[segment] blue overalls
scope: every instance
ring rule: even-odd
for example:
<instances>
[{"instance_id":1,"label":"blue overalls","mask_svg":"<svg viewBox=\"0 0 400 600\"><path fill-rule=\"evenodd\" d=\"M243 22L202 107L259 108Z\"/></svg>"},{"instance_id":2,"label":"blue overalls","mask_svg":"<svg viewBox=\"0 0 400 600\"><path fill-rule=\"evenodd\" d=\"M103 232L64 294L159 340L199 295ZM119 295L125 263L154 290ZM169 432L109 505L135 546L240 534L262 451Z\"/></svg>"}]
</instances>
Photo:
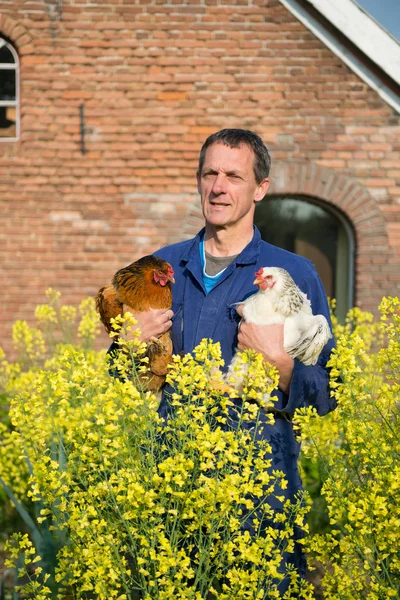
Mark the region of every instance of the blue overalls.
<instances>
[{"instance_id":1,"label":"blue overalls","mask_svg":"<svg viewBox=\"0 0 400 600\"><path fill-rule=\"evenodd\" d=\"M271 245L263 241L258 230L255 226L253 239L225 270L214 288L207 294L204 286L199 245L204 236L204 229L193 239L162 248L155 253L170 262L174 269L176 282L173 286L173 316L172 337L175 354L191 352L204 337L220 343L226 370L231 360L237 344L237 331L240 318L236 311L236 305L258 290L253 283L256 271L261 267L274 266L286 269L311 302L313 314L323 314L330 324L329 310L324 288L311 262L304 258ZM273 394L279 397L275 407L284 414L276 417L274 425L269 425L267 415L261 416L262 425L259 434L260 438L268 440L272 448L272 469L279 469L285 473L288 485L285 496L293 497L302 487L297 464L300 446L295 438L290 418L296 408L313 405L322 416L335 408L335 401L329 395L329 373L326 366L333 343L331 339L321 353L317 366L306 366L296 359L289 395L279 390ZM300 575L304 576L306 565L300 544L295 544L295 553L283 557L295 565ZM161 414L167 416L169 408L164 395L160 407ZM286 583L279 587L282 594L286 588ZM253 526L250 522L247 528L251 531Z\"/></svg>"}]
</instances>

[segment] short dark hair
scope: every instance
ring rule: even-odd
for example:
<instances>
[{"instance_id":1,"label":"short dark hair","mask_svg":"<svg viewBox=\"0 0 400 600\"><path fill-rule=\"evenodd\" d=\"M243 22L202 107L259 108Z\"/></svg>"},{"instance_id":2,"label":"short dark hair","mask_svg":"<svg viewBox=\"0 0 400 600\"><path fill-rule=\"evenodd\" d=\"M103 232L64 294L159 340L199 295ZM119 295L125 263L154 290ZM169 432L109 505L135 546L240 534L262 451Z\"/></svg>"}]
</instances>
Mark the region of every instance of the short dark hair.
<instances>
[{"instance_id":1,"label":"short dark hair","mask_svg":"<svg viewBox=\"0 0 400 600\"><path fill-rule=\"evenodd\" d=\"M232 148L237 148L242 145L246 145L253 150L255 156L254 165L254 173L257 184L260 184L269 174L271 163L270 155L266 146L261 138L256 134L250 130L238 129L223 129L208 136L201 149L199 159L198 174L201 175L207 149L212 145L216 143L221 143Z\"/></svg>"}]
</instances>

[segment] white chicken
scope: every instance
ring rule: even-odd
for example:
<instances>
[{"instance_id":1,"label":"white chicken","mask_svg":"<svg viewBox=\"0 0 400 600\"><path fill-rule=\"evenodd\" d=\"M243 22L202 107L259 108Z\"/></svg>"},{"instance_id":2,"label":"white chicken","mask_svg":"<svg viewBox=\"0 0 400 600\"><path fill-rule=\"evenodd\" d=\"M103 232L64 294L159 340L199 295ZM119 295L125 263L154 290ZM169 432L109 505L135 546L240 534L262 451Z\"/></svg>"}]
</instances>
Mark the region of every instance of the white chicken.
<instances>
[{"instance_id":1,"label":"white chicken","mask_svg":"<svg viewBox=\"0 0 400 600\"><path fill-rule=\"evenodd\" d=\"M264 267L257 271L254 283L259 286L259 291L245 300L243 304L243 317L246 322L257 325L284 324L284 349L291 357L299 360L306 365L315 365L323 348L332 335L326 318L322 315L313 315L310 301L305 294L299 289L290 275L285 269L277 267ZM238 391L241 387L241 380L246 374L243 370L244 365L239 365L240 361L235 353L229 368L225 381L236 382L234 386Z\"/></svg>"}]
</instances>

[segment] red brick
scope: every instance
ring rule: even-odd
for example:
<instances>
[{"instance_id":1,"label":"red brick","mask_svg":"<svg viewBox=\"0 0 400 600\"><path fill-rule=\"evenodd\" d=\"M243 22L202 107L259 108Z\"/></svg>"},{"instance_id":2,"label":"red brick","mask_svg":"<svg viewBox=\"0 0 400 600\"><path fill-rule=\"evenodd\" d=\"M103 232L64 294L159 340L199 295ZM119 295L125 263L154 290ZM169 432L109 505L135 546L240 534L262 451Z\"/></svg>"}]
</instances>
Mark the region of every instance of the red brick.
<instances>
[{"instance_id":1,"label":"red brick","mask_svg":"<svg viewBox=\"0 0 400 600\"><path fill-rule=\"evenodd\" d=\"M50 20L44 3L6 0L0 16L0 31L14 42L21 56L22 141L0 144L0 242L3 260L3 307L18 300L18 315L29 317L49 286L61 288L69 301L77 304L84 294L92 294L120 266L164 244L186 238L200 228L202 219L197 200L195 174L200 146L208 134L227 126L251 128L261 134L271 149L272 162L272 193L296 193L317 198L339 208L355 227L358 262L357 300L365 307L375 310L378 294L400 288L397 281L388 279L400 270L400 185L399 119L390 108L276 0L203 0L182 2L107 0L101 3L73 2L63 5L63 21ZM86 154L81 153L79 105L85 102ZM1 336L9 346L11 321L1 317ZM26 297L20 298L21 281L29 281Z\"/></svg>"}]
</instances>

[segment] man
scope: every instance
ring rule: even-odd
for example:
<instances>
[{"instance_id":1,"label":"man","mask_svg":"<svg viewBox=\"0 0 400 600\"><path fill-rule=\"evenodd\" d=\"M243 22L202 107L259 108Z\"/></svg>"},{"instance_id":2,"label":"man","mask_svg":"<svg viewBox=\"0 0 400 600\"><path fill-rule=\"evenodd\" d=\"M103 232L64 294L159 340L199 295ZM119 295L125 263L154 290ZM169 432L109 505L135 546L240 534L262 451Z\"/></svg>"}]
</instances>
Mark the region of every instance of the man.
<instances>
[{"instance_id":1,"label":"man","mask_svg":"<svg viewBox=\"0 0 400 600\"><path fill-rule=\"evenodd\" d=\"M261 240L259 232L253 225L256 203L263 199L269 187L270 158L267 148L257 135L249 131L237 129L225 129L210 136L203 145L200 155L197 181L206 226L194 239L163 248L155 253L173 264L176 282L173 288L173 311L152 311L137 316L144 340L167 331L171 326L175 353L191 351L203 338L208 337L220 342L225 363L229 364L235 349L254 348L279 369L280 379L279 409L290 415L300 406L313 405L323 415L333 408L328 389L328 375L325 365L333 342L328 343L316 367L307 367L290 357L283 349L283 325L255 326L243 322L238 332L237 327L240 318L232 306L255 292L254 274L262 266L278 266L286 269L311 301L314 314L324 314L330 323L327 301L322 284L313 266L308 260L273 246Z\"/></svg>"},{"instance_id":2,"label":"man","mask_svg":"<svg viewBox=\"0 0 400 600\"><path fill-rule=\"evenodd\" d=\"M263 199L269 187L270 156L260 137L252 132L238 129L225 129L210 136L201 149L197 180L206 227L193 239L163 248L155 253L172 264L175 274L172 311L153 311L137 316L143 339L160 334L172 327L173 353L190 352L204 337L220 342L225 365L229 365L236 347L240 349L253 348L262 354L266 361L276 366L280 375L277 407L278 411L274 426L265 423L262 435L271 443L273 450L273 468L282 470L286 473L288 484L288 495L293 495L302 487L297 465L299 446L294 436L291 417L297 407L313 405L322 416L334 408L334 403L329 394L329 376L326 367L332 342L327 343L316 366L306 366L288 355L283 348L283 325L256 326L243 322L238 332L240 317L234 307L257 290L253 283L256 271L265 266L273 266L285 268L311 301L314 314L323 314L330 321L326 297L320 280L312 264L306 259L273 246L261 240L260 234L253 224L256 203ZM302 573L304 565L299 547L291 559Z\"/></svg>"}]
</instances>

